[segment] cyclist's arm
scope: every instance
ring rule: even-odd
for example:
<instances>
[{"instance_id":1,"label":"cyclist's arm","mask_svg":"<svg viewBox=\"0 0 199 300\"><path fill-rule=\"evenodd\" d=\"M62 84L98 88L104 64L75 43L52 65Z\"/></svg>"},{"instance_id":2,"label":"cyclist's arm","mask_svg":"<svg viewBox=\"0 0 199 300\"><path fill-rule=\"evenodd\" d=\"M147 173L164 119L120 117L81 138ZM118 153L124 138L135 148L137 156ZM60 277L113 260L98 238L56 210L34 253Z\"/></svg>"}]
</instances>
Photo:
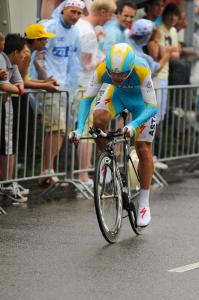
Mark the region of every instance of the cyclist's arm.
<instances>
[{"instance_id":1,"label":"cyclist's arm","mask_svg":"<svg viewBox=\"0 0 199 300\"><path fill-rule=\"evenodd\" d=\"M140 115L127 125L133 126L135 132L137 128L146 122L157 113L157 104L155 92L153 85L152 79L151 78L151 74L148 74L144 79L141 84L141 90L144 101L144 106L145 106L144 110L140 113Z\"/></svg>"},{"instance_id":2,"label":"cyclist's arm","mask_svg":"<svg viewBox=\"0 0 199 300\"><path fill-rule=\"evenodd\" d=\"M91 104L94 99L98 93L101 87L102 83L102 74L103 76L105 70L104 66L104 62L103 64L100 64L97 69L96 69L90 82L84 97L81 100L80 105L78 111L77 127L77 131L81 134L82 134L84 129L85 123L90 111Z\"/></svg>"}]
</instances>

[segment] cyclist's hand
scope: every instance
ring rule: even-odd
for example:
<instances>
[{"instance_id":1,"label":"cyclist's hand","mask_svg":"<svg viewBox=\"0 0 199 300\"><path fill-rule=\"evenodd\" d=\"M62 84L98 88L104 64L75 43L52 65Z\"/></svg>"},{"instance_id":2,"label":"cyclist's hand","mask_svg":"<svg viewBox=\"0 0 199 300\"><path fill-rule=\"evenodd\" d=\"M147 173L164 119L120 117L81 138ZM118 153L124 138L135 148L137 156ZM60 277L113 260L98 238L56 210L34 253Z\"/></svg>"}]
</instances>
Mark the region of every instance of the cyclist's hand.
<instances>
[{"instance_id":1,"label":"cyclist's hand","mask_svg":"<svg viewBox=\"0 0 199 300\"><path fill-rule=\"evenodd\" d=\"M81 134L76 130L69 133L69 140L77 146L80 140L81 136Z\"/></svg>"},{"instance_id":2,"label":"cyclist's hand","mask_svg":"<svg viewBox=\"0 0 199 300\"><path fill-rule=\"evenodd\" d=\"M134 130L133 126L127 125L129 126L125 126L123 129L123 133L128 137L133 137L134 135Z\"/></svg>"}]
</instances>

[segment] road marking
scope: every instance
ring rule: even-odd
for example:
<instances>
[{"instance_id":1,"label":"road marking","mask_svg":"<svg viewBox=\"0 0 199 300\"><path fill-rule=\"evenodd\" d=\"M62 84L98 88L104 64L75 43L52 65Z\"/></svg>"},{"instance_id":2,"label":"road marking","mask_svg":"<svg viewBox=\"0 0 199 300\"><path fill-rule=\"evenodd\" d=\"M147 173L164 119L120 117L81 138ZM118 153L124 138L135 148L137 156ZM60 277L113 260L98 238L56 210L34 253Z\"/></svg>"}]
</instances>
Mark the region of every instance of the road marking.
<instances>
[{"instance_id":1,"label":"road marking","mask_svg":"<svg viewBox=\"0 0 199 300\"><path fill-rule=\"evenodd\" d=\"M181 273L189 271L195 269L199 268L199 262L196 263L183 266L173 269L168 270L168 272L174 272Z\"/></svg>"}]
</instances>

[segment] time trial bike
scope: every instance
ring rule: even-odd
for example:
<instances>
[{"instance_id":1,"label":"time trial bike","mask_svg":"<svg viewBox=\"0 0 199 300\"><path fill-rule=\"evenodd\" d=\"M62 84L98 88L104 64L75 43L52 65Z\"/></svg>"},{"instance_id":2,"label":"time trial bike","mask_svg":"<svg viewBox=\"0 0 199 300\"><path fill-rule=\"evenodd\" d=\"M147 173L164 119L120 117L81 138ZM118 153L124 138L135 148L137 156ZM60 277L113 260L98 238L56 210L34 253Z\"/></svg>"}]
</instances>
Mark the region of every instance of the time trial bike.
<instances>
[{"instance_id":1,"label":"time trial bike","mask_svg":"<svg viewBox=\"0 0 199 300\"><path fill-rule=\"evenodd\" d=\"M138 236L144 228L137 226L137 216L138 202L139 186L132 185L132 179L131 181L132 172L134 172L133 176L139 183L139 178L138 173L131 156L132 150L132 146L129 138L119 130L114 131L110 131L106 133L99 129L93 130L95 129L90 128L90 133L94 139L100 139L102 138L107 140L107 144L105 149L99 156L96 161L94 179L94 201L97 218L100 229L105 239L110 243L115 243L117 240L122 227L122 222L123 218L128 217L133 230ZM121 161L118 160L116 148L117 143L123 145L120 155L122 157ZM122 115L125 126L127 113L123 111Z\"/></svg>"}]
</instances>

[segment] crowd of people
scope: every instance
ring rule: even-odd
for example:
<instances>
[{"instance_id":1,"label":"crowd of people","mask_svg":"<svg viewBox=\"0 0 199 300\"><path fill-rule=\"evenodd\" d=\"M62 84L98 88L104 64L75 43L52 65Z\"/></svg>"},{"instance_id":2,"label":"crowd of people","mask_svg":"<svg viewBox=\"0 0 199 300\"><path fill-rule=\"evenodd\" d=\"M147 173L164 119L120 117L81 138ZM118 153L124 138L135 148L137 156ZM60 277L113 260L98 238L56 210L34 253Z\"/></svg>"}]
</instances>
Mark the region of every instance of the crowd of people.
<instances>
[{"instance_id":1,"label":"crowd of people","mask_svg":"<svg viewBox=\"0 0 199 300\"><path fill-rule=\"evenodd\" d=\"M167 106L167 87L169 83L169 64L180 59L183 53L187 53L180 41L180 34L187 25L187 21L183 9L183 1L177 0L152 0L147 3L143 17L137 18L137 7L133 0L93 0L88 8L83 0L50 1L52 6L47 5L49 11L45 10L48 1L43 0L41 16L46 18L34 24L29 25L24 31L24 36L17 34L9 34L5 37L0 32L0 91L14 95L11 97L7 94L2 95L1 125L0 166L0 177L2 181L9 180L9 182L2 184L0 188L1 192L7 195L15 202L26 202L29 190L24 188L16 182L12 181L15 162L16 141L17 137L15 131L18 113L18 95L22 96L21 107L28 100L24 92L25 88L31 89L46 90L45 105L45 111L43 120L45 129L43 169L42 174L50 176L39 179L39 184L51 184L59 180L54 174L54 165L56 156L63 143L66 129L66 112L67 102L66 95L59 96L58 91L69 89L74 91L80 88L86 89L95 69L105 58L107 51L116 43L127 43L143 58L150 69L155 87L164 89L158 90L157 97L158 104L157 125L164 119ZM82 141L81 152L82 168L87 169L92 155L92 144L86 145ZM94 184L87 172L79 174L79 179L90 188ZM80 99L74 96L74 106L78 107ZM89 117L89 122L92 122L92 110ZM51 96L53 92L54 94L53 103ZM103 85L100 93L104 91ZM199 13L196 6L195 12Z\"/></svg>"}]
</instances>

